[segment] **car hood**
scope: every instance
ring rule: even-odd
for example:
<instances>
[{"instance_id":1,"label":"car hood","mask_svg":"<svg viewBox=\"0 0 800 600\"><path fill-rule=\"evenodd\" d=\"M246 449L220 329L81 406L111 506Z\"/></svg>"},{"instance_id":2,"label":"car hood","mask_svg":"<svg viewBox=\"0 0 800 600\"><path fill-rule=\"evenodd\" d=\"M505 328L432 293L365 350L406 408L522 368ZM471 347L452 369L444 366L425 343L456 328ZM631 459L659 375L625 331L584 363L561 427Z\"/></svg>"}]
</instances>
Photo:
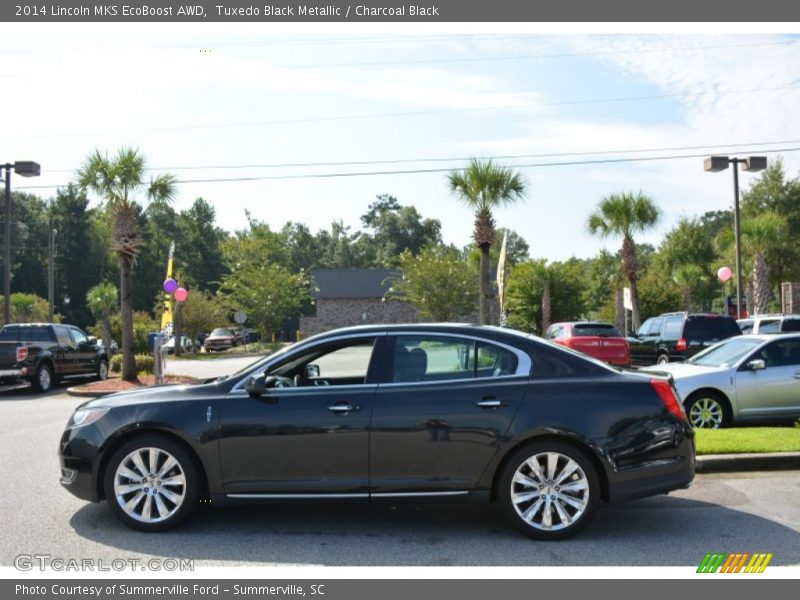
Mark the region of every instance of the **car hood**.
<instances>
[{"instance_id":1,"label":"car hood","mask_svg":"<svg viewBox=\"0 0 800 600\"><path fill-rule=\"evenodd\" d=\"M639 370L644 371L658 373L656 372L670 373L676 380L688 377L699 376L707 376L711 374L727 371L730 367L714 367L700 366L687 363L668 363L670 364L648 366Z\"/></svg>"},{"instance_id":2,"label":"car hood","mask_svg":"<svg viewBox=\"0 0 800 600\"><path fill-rule=\"evenodd\" d=\"M169 384L158 386L151 386L144 388L115 393L90 400L82 404L79 408L109 408L154 402L182 401L222 394L226 392L220 389L220 382L209 383L183 384L179 385Z\"/></svg>"}]
</instances>

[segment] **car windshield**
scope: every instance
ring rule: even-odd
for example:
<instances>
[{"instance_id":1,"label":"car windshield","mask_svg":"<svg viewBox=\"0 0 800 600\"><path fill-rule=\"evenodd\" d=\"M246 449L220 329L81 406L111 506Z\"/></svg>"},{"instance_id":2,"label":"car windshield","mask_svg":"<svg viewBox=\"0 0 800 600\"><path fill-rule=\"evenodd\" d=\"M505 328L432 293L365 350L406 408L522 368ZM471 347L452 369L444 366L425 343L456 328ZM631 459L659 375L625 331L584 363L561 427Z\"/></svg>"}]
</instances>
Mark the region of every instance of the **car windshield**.
<instances>
[{"instance_id":1,"label":"car windshield","mask_svg":"<svg viewBox=\"0 0 800 600\"><path fill-rule=\"evenodd\" d=\"M231 330L222 328L216 328L218 329L214 329L211 333L211 336L232 336Z\"/></svg>"},{"instance_id":2,"label":"car windshield","mask_svg":"<svg viewBox=\"0 0 800 600\"><path fill-rule=\"evenodd\" d=\"M609 337L622 337L621 334L617 328L610 324L596 323L585 323L583 324L577 324L573 325L573 336L586 336Z\"/></svg>"},{"instance_id":3,"label":"car windshield","mask_svg":"<svg viewBox=\"0 0 800 600\"><path fill-rule=\"evenodd\" d=\"M746 337L736 337L727 340L713 346L699 353L685 362L699 366L716 367L728 367L733 365L743 357L751 352L763 342L759 339L753 339Z\"/></svg>"}]
</instances>

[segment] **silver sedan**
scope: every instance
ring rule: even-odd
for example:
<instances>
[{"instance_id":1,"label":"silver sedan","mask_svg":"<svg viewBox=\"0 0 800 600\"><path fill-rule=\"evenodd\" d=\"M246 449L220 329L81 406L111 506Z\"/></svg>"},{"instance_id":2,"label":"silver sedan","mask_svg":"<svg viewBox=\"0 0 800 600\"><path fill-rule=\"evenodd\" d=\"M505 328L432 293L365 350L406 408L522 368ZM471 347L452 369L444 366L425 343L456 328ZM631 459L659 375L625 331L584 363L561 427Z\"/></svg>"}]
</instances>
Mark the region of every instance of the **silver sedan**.
<instances>
[{"instance_id":1,"label":"silver sedan","mask_svg":"<svg viewBox=\"0 0 800 600\"><path fill-rule=\"evenodd\" d=\"M752 335L730 338L707 349L684 362L646 367L642 371L665 372L672 374L691 424L697 428L717 428L738 422L780 421L800 418L800 334Z\"/></svg>"}]
</instances>

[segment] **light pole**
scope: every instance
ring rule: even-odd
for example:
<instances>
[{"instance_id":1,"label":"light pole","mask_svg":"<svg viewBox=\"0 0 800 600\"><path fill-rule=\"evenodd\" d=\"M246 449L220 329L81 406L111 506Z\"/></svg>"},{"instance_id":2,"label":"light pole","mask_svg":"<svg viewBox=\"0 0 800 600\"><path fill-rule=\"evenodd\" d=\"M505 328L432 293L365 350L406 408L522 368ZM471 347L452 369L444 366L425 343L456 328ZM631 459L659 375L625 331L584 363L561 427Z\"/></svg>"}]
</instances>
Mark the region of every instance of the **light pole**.
<instances>
[{"instance_id":1,"label":"light pole","mask_svg":"<svg viewBox=\"0 0 800 600\"><path fill-rule=\"evenodd\" d=\"M54 314L54 297L55 263L55 238L57 234L57 231L54 227L51 231L49 243L49 261L48 284L49 321L52 323Z\"/></svg>"},{"instance_id":2,"label":"light pole","mask_svg":"<svg viewBox=\"0 0 800 600\"><path fill-rule=\"evenodd\" d=\"M11 259L11 172L12 168L19 175L27 177L39 176L41 171L40 165L32 161L19 161L12 163L0 164L0 169L5 169L5 208L4 231L4 323L9 323L10 319Z\"/></svg>"},{"instance_id":3,"label":"light pole","mask_svg":"<svg viewBox=\"0 0 800 600\"><path fill-rule=\"evenodd\" d=\"M741 308L743 303L741 282L742 278L741 253L741 245L740 241L741 233L739 194L738 165L741 165L742 171L755 172L767 169L767 158L762 156L753 156L742 158L723 156L712 156L705 159L704 164L704 171L715 172L727 169L729 165L733 163L734 195L734 223L736 266L736 286L737 302L736 311L737 319L741 318Z\"/></svg>"}]
</instances>

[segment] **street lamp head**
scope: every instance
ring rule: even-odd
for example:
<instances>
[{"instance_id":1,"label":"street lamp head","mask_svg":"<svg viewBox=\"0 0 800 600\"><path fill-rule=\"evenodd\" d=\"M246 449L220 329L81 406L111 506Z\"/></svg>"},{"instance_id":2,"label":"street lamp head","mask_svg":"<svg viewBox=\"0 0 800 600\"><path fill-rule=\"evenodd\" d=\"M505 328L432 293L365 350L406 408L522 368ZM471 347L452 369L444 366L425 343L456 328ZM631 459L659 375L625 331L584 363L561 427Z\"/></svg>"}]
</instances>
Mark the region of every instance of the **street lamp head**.
<instances>
[{"instance_id":1,"label":"street lamp head","mask_svg":"<svg viewBox=\"0 0 800 600\"><path fill-rule=\"evenodd\" d=\"M724 170L728 168L729 162L729 157L725 156L711 156L704 159L704 170L711 172L716 172Z\"/></svg>"},{"instance_id":2,"label":"street lamp head","mask_svg":"<svg viewBox=\"0 0 800 600\"><path fill-rule=\"evenodd\" d=\"M746 158L742 165L742 170L750 172L755 172L765 170L767 167L767 158L763 156L751 156Z\"/></svg>"},{"instance_id":3,"label":"street lamp head","mask_svg":"<svg viewBox=\"0 0 800 600\"><path fill-rule=\"evenodd\" d=\"M26 177L40 176L41 172L41 168L39 163L32 161L16 161L14 164L14 171L19 175Z\"/></svg>"}]
</instances>

